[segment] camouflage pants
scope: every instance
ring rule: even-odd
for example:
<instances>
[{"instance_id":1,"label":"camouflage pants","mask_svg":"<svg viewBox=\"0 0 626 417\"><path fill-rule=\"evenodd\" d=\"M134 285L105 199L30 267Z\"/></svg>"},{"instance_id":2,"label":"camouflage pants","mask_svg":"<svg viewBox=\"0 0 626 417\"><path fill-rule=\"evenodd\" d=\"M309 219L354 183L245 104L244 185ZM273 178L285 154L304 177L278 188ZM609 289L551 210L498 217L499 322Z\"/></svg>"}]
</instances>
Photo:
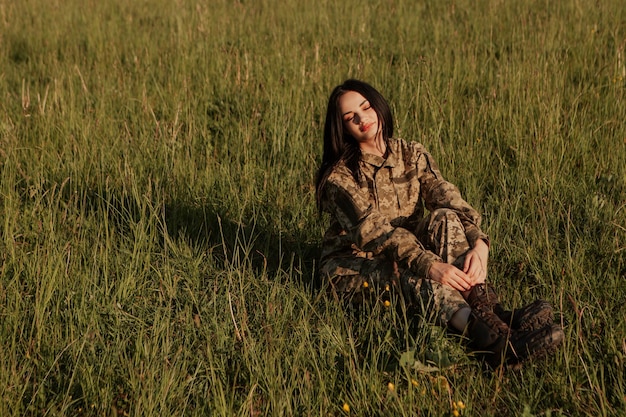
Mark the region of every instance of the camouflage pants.
<instances>
[{"instance_id":1,"label":"camouflage pants","mask_svg":"<svg viewBox=\"0 0 626 417\"><path fill-rule=\"evenodd\" d=\"M399 290L406 304L419 308L439 325L446 325L452 316L462 307L469 307L460 292L448 286L415 275L412 271L398 267L396 263L384 257L364 258L345 258L345 268L357 270L360 274L336 276L331 279L331 287L332 291L357 303L363 300L365 293L375 288L384 288L391 285ZM462 224L454 211L446 209L437 209L421 221L415 231L417 237L424 247L438 255L445 262L450 263L462 269L466 253L470 248Z\"/></svg>"}]
</instances>

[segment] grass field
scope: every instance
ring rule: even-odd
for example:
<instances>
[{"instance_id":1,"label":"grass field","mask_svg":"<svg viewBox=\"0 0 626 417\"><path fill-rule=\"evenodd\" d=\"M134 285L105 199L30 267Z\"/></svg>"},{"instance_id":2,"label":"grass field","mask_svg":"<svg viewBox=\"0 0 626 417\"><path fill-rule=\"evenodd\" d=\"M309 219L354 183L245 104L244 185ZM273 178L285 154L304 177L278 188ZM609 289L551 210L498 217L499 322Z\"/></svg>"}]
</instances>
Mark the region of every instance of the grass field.
<instances>
[{"instance_id":1,"label":"grass field","mask_svg":"<svg viewBox=\"0 0 626 417\"><path fill-rule=\"evenodd\" d=\"M0 0L0 416L42 415L187 416L395 415L414 416L626 416L626 10L621 1L388 0L366 1L108 0ZM567 336L563 348L550 360L531 362L519 371L487 372L441 329L377 303L358 316L323 295L316 273L319 244L328 220L316 215L312 181L321 156L321 134L327 97L333 87L349 77L364 79L379 89L392 103L398 136L426 144L448 178L484 216L483 228L492 238L490 277L509 306L541 297L553 303Z\"/></svg>"}]
</instances>

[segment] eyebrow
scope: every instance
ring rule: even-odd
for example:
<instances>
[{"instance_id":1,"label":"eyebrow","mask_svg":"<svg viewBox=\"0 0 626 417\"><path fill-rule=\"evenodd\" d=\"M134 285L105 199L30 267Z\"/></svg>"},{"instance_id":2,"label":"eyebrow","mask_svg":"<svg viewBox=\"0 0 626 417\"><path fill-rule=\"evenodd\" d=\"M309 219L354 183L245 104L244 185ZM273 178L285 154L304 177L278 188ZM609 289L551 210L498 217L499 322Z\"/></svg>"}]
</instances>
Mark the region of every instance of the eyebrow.
<instances>
[{"instance_id":1,"label":"eyebrow","mask_svg":"<svg viewBox=\"0 0 626 417\"><path fill-rule=\"evenodd\" d=\"M363 106L367 101L368 103L368 101L366 98L364 101L359 104L359 107ZM349 111L344 113L343 112L342 117L348 114L353 112L354 111Z\"/></svg>"}]
</instances>

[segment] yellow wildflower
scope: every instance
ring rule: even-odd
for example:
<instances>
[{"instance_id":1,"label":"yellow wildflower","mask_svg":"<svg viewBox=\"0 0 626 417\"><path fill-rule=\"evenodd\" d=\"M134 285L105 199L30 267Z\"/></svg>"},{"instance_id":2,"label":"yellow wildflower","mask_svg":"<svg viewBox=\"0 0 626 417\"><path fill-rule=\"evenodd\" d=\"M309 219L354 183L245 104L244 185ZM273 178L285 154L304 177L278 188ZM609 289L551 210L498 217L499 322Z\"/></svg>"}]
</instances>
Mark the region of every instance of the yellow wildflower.
<instances>
[{"instance_id":1,"label":"yellow wildflower","mask_svg":"<svg viewBox=\"0 0 626 417\"><path fill-rule=\"evenodd\" d=\"M384 302L384 306L387 307L389 307L391 304L389 300L385 300Z\"/></svg>"},{"instance_id":2,"label":"yellow wildflower","mask_svg":"<svg viewBox=\"0 0 626 417\"><path fill-rule=\"evenodd\" d=\"M368 282L366 280L364 283L363 281L363 286L364 288L368 288L369 286Z\"/></svg>"},{"instance_id":3,"label":"yellow wildflower","mask_svg":"<svg viewBox=\"0 0 626 417\"><path fill-rule=\"evenodd\" d=\"M392 392L395 390L395 386L391 381L390 383L389 381L388 386L389 391L393 391Z\"/></svg>"},{"instance_id":4,"label":"yellow wildflower","mask_svg":"<svg viewBox=\"0 0 626 417\"><path fill-rule=\"evenodd\" d=\"M344 412L349 413L350 411L350 407L348 403L344 403L342 408Z\"/></svg>"}]
</instances>

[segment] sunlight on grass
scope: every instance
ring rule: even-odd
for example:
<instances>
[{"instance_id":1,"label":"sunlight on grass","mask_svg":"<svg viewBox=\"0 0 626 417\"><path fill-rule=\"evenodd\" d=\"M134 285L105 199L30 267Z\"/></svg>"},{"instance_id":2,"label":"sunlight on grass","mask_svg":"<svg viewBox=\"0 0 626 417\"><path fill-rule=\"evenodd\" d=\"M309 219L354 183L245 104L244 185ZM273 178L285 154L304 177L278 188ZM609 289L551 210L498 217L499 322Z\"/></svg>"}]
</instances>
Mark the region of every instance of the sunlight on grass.
<instances>
[{"instance_id":1,"label":"sunlight on grass","mask_svg":"<svg viewBox=\"0 0 626 417\"><path fill-rule=\"evenodd\" d=\"M624 280L626 276L626 102L626 10L620 2L560 2L446 1L311 2L152 0L128 1L0 1L0 415L430 415L619 416L626 408L626 319ZM347 76L368 80L390 99L400 137L425 143L445 174L484 215L484 228L492 239L490 276L510 306L542 297L552 302L567 336L564 348L549 360L530 363L518 372L486 373L456 338L408 313L392 291L356 313L327 298L315 270L326 219L316 215L312 182L321 154L321 132L328 93Z\"/></svg>"}]
</instances>

